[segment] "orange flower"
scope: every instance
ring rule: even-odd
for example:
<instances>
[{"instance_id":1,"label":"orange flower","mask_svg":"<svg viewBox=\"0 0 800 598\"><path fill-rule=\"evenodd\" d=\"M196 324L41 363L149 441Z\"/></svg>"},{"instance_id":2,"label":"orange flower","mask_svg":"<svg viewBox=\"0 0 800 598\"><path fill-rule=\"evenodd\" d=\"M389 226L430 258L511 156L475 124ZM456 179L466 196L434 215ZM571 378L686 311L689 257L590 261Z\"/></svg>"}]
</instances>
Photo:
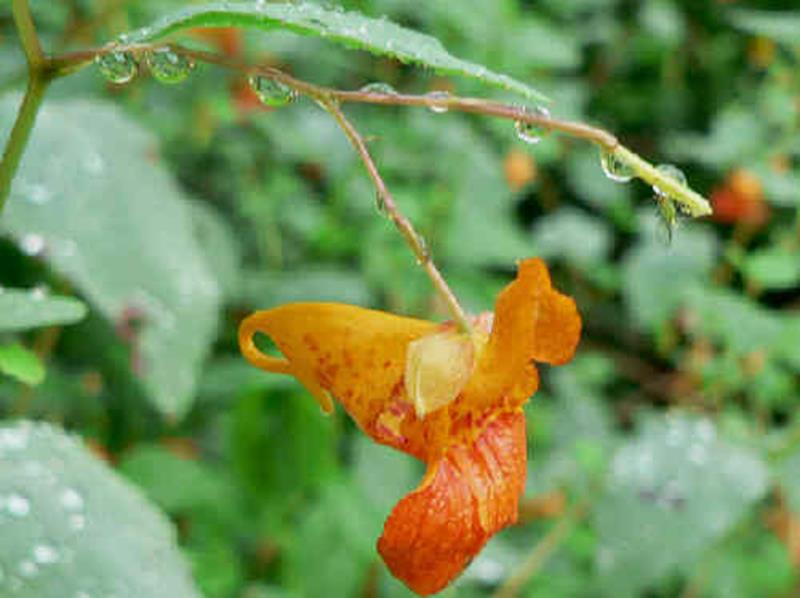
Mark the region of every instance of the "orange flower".
<instances>
[{"instance_id":1,"label":"orange flower","mask_svg":"<svg viewBox=\"0 0 800 598\"><path fill-rule=\"evenodd\" d=\"M741 223L749 225L755 228L759 228L769 219L769 207L764 199L762 187L759 179L753 174L748 171L740 169L732 172L728 175L724 183L713 190L711 196L711 202L714 209L713 218L717 221L723 223Z\"/></svg>"},{"instance_id":2,"label":"orange flower","mask_svg":"<svg viewBox=\"0 0 800 598\"><path fill-rule=\"evenodd\" d=\"M238 333L242 352L252 364L268 371L293 375L316 397L325 412L333 409L332 396L340 402L362 430L375 441L402 450L429 465L420 486L402 499L389 516L377 548L392 573L421 595L435 593L452 581L497 531L515 522L526 476L526 433L522 406L538 386L538 373L532 361L561 364L573 357L582 326L573 300L553 290L545 263L535 258L520 262L518 276L498 296L494 315L486 313L474 318L475 334L472 338L458 332L452 323L439 324L346 305L317 303L290 304L254 314L244 320ZM259 331L271 337L285 358L264 355L254 346L253 335Z\"/></svg>"}]
</instances>

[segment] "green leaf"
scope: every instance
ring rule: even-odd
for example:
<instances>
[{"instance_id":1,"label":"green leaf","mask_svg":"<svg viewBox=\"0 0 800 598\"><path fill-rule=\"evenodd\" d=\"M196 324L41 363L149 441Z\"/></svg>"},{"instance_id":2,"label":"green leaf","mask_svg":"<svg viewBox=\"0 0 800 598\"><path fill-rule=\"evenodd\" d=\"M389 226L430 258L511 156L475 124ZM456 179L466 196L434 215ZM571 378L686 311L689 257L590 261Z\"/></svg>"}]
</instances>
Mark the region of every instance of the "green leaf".
<instances>
[{"instance_id":1,"label":"green leaf","mask_svg":"<svg viewBox=\"0 0 800 598\"><path fill-rule=\"evenodd\" d=\"M789 289L797 285L800 280L800 263L795 252L776 248L771 248L750 253L745 258L743 265L743 271L747 278L763 289Z\"/></svg>"},{"instance_id":2,"label":"green leaf","mask_svg":"<svg viewBox=\"0 0 800 598\"><path fill-rule=\"evenodd\" d=\"M81 320L86 316L87 310L84 303L76 299L69 297L44 295L32 290L10 289L0 289L0 332L9 332L20 331L36 327L71 324Z\"/></svg>"},{"instance_id":3,"label":"green leaf","mask_svg":"<svg viewBox=\"0 0 800 598\"><path fill-rule=\"evenodd\" d=\"M182 458L157 445L139 445L119 463L119 470L123 475L143 489L149 497L161 508L171 514L182 514L199 511L216 516L225 516L229 521L233 512L235 497L230 483L202 462Z\"/></svg>"},{"instance_id":4,"label":"green leaf","mask_svg":"<svg viewBox=\"0 0 800 598\"><path fill-rule=\"evenodd\" d=\"M154 163L155 140L133 123L115 106L101 102L80 100L48 103L40 113L3 216L2 228L20 240L30 234L41 235L45 244L44 257L55 270L73 282L112 323L134 317L141 323L132 347L140 358L143 383L153 404L163 413L178 418L188 410L193 399L196 376L215 330L219 293L193 233L190 206L164 167ZM4 138L15 112L15 98L7 98L0 102L0 139Z\"/></svg>"},{"instance_id":5,"label":"green leaf","mask_svg":"<svg viewBox=\"0 0 800 598\"><path fill-rule=\"evenodd\" d=\"M604 493L597 505L594 515L599 538L598 563L602 583L608 595L618 596L639 595L637 592L675 571L690 572L704 551L733 527L753 504L763 496L767 488L767 468L757 455L747 448L734 446L718 438L714 424L708 419L675 413L667 418L654 419L645 423L643 430L615 453Z\"/></svg>"},{"instance_id":6,"label":"green leaf","mask_svg":"<svg viewBox=\"0 0 800 598\"><path fill-rule=\"evenodd\" d=\"M132 487L94 457L76 440L50 425L19 422L0 427L0 519L3 531L0 535L0 595L24 598L56 598L84 596L148 596L156 598L193 598L199 596L175 544L174 530L166 519Z\"/></svg>"},{"instance_id":7,"label":"green leaf","mask_svg":"<svg viewBox=\"0 0 800 598\"><path fill-rule=\"evenodd\" d=\"M165 17L153 25L133 32L121 38L121 42L133 44L155 41L182 30L199 27L233 27L257 29L267 31L278 28L287 29L299 34L320 37L354 48L368 51L373 54L392 57L404 63L411 63L430 68L441 74L466 76L518 93L532 100L546 100L545 96L527 85L508 76L490 71L486 67L457 58L448 53L437 39L405 28L385 19L374 19L358 13L326 8L309 2L291 3L265 3L219 2L202 6L190 7Z\"/></svg>"},{"instance_id":8,"label":"green leaf","mask_svg":"<svg viewBox=\"0 0 800 598\"><path fill-rule=\"evenodd\" d=\"M45 374L45 370L44 366L36 354L17 343L0 345L0 372L1 372L25 384L32 386L40 384L44 380Z\"/></svg>"},{"instance_id":9,"label":"green leaf","mask_svg":"<svg viewBox=\"0 0 800 598\"><path fill-rule=\"evenodd\" d=\"M693 288L703 285L713 265L716 251L716 239L706 231L695 228L679 231L669 248L656 241L655 235L648 231L644 232L644 238L625 256L623 264L623 294L634 318L640 326L652 329L671 317Z\"/></svg>"},{"instance_id":10,"label":"green leaf","mask_svg":"<svg viewBox=\"0 0 800 598\"><path fill-rule=\"evenodd\" d=\"M796 47L800 38L800 11L775 11L738 9L728 12L730 21L738 28L751 33L767 37L777 42Z\"/></svg>"},{"instance_id":11,"label":"green leaf","mask_svg":"<svg viewBox=\"0 0 800 598\"><path fill-rule=\"evenodd\" d=\"M608 225L602 220L575 208L567 207L540 219L535 224L533 230L533 239L541 257L549 259L561 257L572 265L586 268L603 262L607 257L611 248L612 238Z\"/></svg>"}]
</instances>

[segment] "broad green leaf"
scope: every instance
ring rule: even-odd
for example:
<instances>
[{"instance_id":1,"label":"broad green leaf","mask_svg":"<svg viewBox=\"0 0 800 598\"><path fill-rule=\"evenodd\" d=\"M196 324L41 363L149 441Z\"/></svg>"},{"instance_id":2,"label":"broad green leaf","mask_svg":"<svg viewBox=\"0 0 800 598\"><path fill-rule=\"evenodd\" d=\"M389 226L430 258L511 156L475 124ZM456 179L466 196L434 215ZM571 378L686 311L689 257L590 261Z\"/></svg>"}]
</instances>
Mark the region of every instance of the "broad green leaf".
<instances>
[{"instance_id":1,"label":"broad green leaf","mask_svg":"<svg viewBox=\"0 0 800 598\"><path fill-rule=\"evenodd\" d=\"M720 343L725 347L740 355L759 350L782 355L782 346L777 341L782 338L783 324L777 314L767 309L750 299L728 290L697 287L689 290L686 296L686 304L689 311L689 322L693 332L703 334Z\"/></svg>"},{"instance_id":2,"label":"broad green leaf","mask_svg":"<svg viewBox=\"0 0 800 598\"><path fill-rule=\"evenodd\" d=\"M671 246L666 246L658 242L653 231L645 230L642 239L628 252L623 261L623 294L634 319L640 326L653 329L672 316L693 288L704 286L713 265L716 251L716 239L706 231L697 228L678 230Z\"/></svg>"},{"instance_id":3,"label":"broad green leaf","mask_svg":"<svg viewBox=\"0 0 800 598\"><path fill-rule=\"evenodd\" d=\"M239 274L241 251L234 232L228 223L219 212L207 204L199 202L191 202L191 208L195 234L210 269L219 284L221 290L226 298L234 298L239 290L240 283Z\"/></svg>"},{"instance_id":4,"label":"broad green leaf","mask_svg":"<svg viewBox=\"0 0 800 598\"><path fill-rule=\"evenodd\" d=\"M84 303L71 297L55 296L49 296L34 290L8 289L0 289L0 332L11 332L46 326L72 324L84 318L87 311Z\"/></svg>"},{"instance_id":5,"label":"broad green leaf","mask_svg":"<svg viewBox=\"0 0 800 598\"><path fill-rule=\"evenodd\" d=\"M545 100L544 96L533 88L508 76L493 72L483 66L454 57L434 38L400 26L388 20L371 18L358 13L326 8L309 2L289 3L218 2L200 6L192 6L164 18L152 25L123 36L121 42L134 44L155 41L183 30L199 27L233 27L257 29L267 31L278 28L286 29L299 34L320 37L354 48L368 51L373 54L392 57L404 63L416 64L430 68L441 74L466 76L518 93L532 100Z\"/></svg>"},{"instance_id":6,"label":"broad green leaf","mask_svg":"<svg viewBox=\"0 0 800 598\"><path fill-rule=\"evenodd\" d=\"M154 162L155 140L133 123L116 107L101 102L80 100L47 103L40 113L0 225L7 232L19 240L34 233L44 239L43 256L55 270L73 282L112 323L135 318L140 325L132 348L140 359L143 384L155 406L164 414L180 418L191 405L197 373L215 330L219 293L193 234L191 214L187 201L165 169ZM0 102L0 139L4 138L13 119L16 102L9 98Z\"/></svg>"},{"instance_id":7,"label":"broad green leaf","mask_svg":"<svg viewBox=\"0 0 800 598\"><path fill-rule=\"evenodd\" d=\"M541 256L547 259L562 258L572 265L585 268L600 263L606 259L611 248L612 239L611 232L606 222L575 208L567 207L536 221L532 235L533 241Z\"/></svg>"},{"instance_id":8,"label":"broad green leaf","mask_svg":"<svg viewBox=\"0 0 800 598\"><path fill-rule=\"evenodd\" d=\"M140 445L126 455L119 465L120 473L136 484L161 508L171 514L182 514L198 511L217 516L224 516L230 521L234 508L235 495L229 481L202 462L179 457L166 449L156 445Z\"/></svg>"},{"instance_id":9,"label":"broad green leaf","mask_svg":"<svg viewBox=\"0 0 800 598\"><path fill-rule=\"evenodd\" d=\"M0 428L0 595L24 598L55 598L93 596L173 598L193 598L199 596L175 544L175 533L169 522L137 491L91 454L76 440L50 425L18 422Z\"/></svg>"},{"instance_id":10,"label":"broad green leaf","mask_svg":"<svg viewBox=\"0 0 800 598\"><path fill-rule=\"evenodd\" d=\"M750 253L746 256L743 265L743 270L748 279L763 289L789 289L797 285L800 280L800 261L796 252L775 248L771 248Z\"/></svg>"},{"instance_id":11,"label":"broad green leaf","mask_svg":"<svg viewBox=\"0 0 800 598\"><path fill-rule=\"evenodd\" d=\"M730 21L738 28L747 32L772 39L777 42L796 47L800 39L800 12L796 11L739 10L733 10L728 13Z\"/></svg>"},{"instance_id":12,"label":"broad green leaf","mask_svg":"<svg viewBox=\"0 0 800 598\"><path fill-rule=\"evenodd\" d=\"M44 366L36 354L17 343L0 345L0 372L1 372L25 384L32 386L40 384L44 380L45 374L45 370Z\"/></svg>"},{"instance_id":13,"label":"broad green leaf","mask_svg":"<svg viewBox=\"0 0 800 598\"><path fill-rule=\"evenodd\" d=\"M702 553L734 526L767 490L767 467L751 449L732 445L717 437L716 427L710 420L682 414L674 415L646 422L641 433L619 448L613 459L605 491L595 507L594 517L599 539L597 562L603 586L609 596L640 595L640 591L675 571L692 571Z\"/></svg>"}]
</instances>

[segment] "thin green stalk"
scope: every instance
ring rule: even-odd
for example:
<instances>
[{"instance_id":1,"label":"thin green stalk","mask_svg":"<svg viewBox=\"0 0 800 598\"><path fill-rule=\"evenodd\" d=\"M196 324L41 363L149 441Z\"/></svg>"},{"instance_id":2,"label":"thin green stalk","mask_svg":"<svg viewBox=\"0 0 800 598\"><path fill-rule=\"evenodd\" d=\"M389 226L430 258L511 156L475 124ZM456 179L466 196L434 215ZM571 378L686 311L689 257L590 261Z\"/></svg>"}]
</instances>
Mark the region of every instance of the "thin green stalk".
<instances>
[{"instance_id":1,"label":"thin green stalk","mask_svg":"<svg viewBox=\"0 0 800 598\"><path fill-rule=\"evenodd\" d=\"M18 111L17 116L6 145L0 164L0 212L1 214L10 191L12 181L17 170L31 133L40 106L49 83L47 79L38 74L33 74L29 80L25 95Z\"/></svg>"},{"instance_id":2,"label":"thin green stalk","mask_svg":"<svg viewBox=\"0 0 800 598\"><path fill-rule=\"evenodd\" d=\"M45 61L45 57L40 44L27 0L12 0L12 12L14 20L26 58L28 62L30 71L33 72L39 69Z\"/></svg>"}]
</instances>

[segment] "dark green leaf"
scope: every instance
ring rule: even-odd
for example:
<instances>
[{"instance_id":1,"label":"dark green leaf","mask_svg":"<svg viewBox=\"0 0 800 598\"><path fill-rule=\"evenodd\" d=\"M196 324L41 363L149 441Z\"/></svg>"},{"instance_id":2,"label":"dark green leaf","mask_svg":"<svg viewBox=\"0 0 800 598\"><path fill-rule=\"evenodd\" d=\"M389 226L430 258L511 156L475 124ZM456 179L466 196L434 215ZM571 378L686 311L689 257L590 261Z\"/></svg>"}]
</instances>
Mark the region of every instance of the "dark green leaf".
<instances>
[{"instance_id":1,"label":"dark green leaf","mask_svg":"<svg viewBox=\"0 0 800 598\"><path fill-rule=\"evenodd\" d=\"M443 74L466 76L519 93L532 100L545 100L542 94L525 84L505 75L495 73L484 67L455 57L448 53L437 39L400 26L385 19L374 19L358 13L326 8L309 2L287 3L264 3L220 2L202 6L190 7L164 18L152 25L131 33L122 38L123 43L141 43L157 40L183 30L199 27L233 27L259 29L265 31L282 28L304 35L321 37L354 48L365 50L377 55L388 56L403 62L424 66Z\"/></svg>"}]
</instances>

